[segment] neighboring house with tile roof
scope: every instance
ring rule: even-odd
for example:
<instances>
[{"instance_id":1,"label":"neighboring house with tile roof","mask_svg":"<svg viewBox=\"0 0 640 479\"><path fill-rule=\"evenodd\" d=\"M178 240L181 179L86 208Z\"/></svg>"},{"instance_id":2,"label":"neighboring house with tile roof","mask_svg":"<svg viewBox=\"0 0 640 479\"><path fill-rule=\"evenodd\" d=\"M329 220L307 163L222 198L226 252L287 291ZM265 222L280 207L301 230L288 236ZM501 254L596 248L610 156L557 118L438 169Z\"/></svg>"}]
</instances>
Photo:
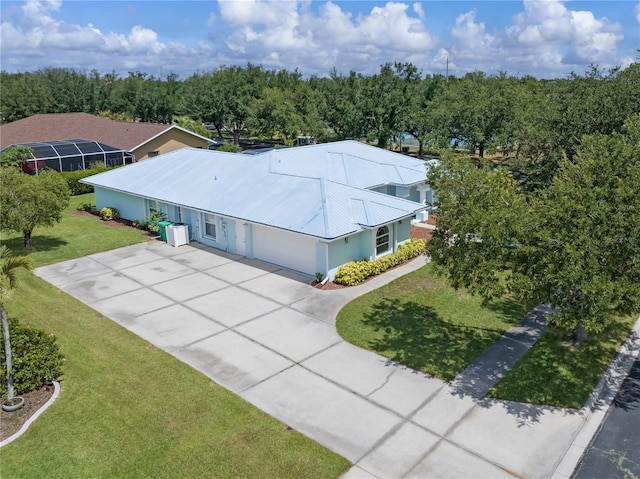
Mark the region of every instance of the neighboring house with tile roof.
<instances>
[{"instance_id":1,"label":"neighboring house with tile roof","mask_svg":"<svg viewBox=\"0 0 640 479\"><path fill-rule=\"evenodd\" d=\"M116 121L86 113L57 113L55 114L38 114L0 126L0 150L15 144L19 145L60 140L81 139L98 142L130 152L138 161L186 147L207 148L209 140L205 137L189 131L175 125Z\"/></svg>"},{"instance_id":2,"label":"neighboring house with tile roof","mask_svg":"<svg viewBox=\"0 0 640 479\"><path fill-rule=\"evenodd\" d=\"M319 272L332 279L338 267L352 260L371 259L393 252L411 237L411 220L426 209L425 201L431 201L431 191L426 183L426 165L423 161L353 141L340 142L269 151L255 156L187 148L81 180L94 186L97 208L108 206L116 207L123 217L131 220L144 219L152 209L164 212L170 221L186 224L192 240L250 258L256 258L311 275Z\"/></svg>"}]
</instances>

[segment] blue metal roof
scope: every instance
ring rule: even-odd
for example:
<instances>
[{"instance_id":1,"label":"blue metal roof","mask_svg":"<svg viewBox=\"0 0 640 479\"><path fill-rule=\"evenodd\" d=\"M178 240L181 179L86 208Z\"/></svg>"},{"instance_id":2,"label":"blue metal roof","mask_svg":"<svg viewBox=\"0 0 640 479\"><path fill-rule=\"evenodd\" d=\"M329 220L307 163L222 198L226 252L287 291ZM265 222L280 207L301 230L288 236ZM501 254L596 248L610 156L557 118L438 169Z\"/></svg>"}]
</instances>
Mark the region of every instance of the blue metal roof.
<instances>
[{"instance_id":1,"label":"blue metal roof","mask_svg":"<svg viewBox=\"0 0 640 479\"><path fill-rule=\"evenodd\" d=\"M271 157L271 163L272 171L277 173L328 179L360 188L371 188L387 184L400 185L411 185L425 182L426 176L426 167L424 161L351 140L320 144L287 149L275 150L265 153Z\"/></svg>"},{"instance_id":2,"label":"blue metal roof","mask_svg":"<svg viewBox=\"0 0 640 479\"><path fill-rule=\"evenodd\" d=\"M340 142L335 144L318 145L273 151L253 156L190 148L183 149L83 179L85 183L185 207L272 226L325 239L331 239L357 232L364 227L374 227L413 215L424 207L418 203L364 189L367 185L374 186L390 180L407 180L407 185L425 180L424 164L419 180L415 160L408 164L407 157L371 147L376 152L390 153L395 159L387 155L378 155L385 163L350 154L357 149L360 156L365 153L350 142ZM296 162L295 152L300 153L300 161Z\"/></svg>"}]
</instances>

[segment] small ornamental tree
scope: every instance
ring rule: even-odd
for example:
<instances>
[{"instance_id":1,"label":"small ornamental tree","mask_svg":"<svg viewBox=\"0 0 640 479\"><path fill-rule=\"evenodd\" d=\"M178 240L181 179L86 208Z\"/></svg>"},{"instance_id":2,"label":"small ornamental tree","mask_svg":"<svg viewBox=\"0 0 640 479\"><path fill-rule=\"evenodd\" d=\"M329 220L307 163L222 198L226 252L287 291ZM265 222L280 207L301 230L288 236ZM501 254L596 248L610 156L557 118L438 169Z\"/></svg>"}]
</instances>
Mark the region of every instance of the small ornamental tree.
<instances>
[{"instance_id":1,"label":"small ornamental tree","mask_svg":"<svg viewBox=\"0 0 640 479\"><path fill-rule=\"evenodd\" d=\"M17 279L16 272L18 268L23 268L29 270L33 268L30 258L23 256L13 257L10 250L5 246L0 246L0 314L4 344L5 359L7 376L7 400L10 401L14 398L13 371L12 355L9 326L4 305L4 300L17 283Z\"/></svg>"},{"instance_id":2,"label":"small ornamental tree","mask_svg":"<svg viewBox=\"0 0 640 479\"><path fill-rule=\"evenodd\" d=\"M70 196L69 189L65 180L60 174L52 170L45 170L36 175L31 176L23 173L16 168L6 167L0 169L0 230L17 232L23 235L25 249L32 249L31 239L33 230L38 226L49 227L61 221L63 211L68 205Z\"/></svg>"},{"instance_id":3,"label":"small ornamental tree","mask_svg":"<svg viewBox=\"0 0 640 479\"><path fill-rule=\"evenodd\" d=\"M22 164L25 160L34 158L32 149L28 147L24 146L12 146L7 148L0 153L0 166L18 166Z\"/></svg>"}]
</instances>

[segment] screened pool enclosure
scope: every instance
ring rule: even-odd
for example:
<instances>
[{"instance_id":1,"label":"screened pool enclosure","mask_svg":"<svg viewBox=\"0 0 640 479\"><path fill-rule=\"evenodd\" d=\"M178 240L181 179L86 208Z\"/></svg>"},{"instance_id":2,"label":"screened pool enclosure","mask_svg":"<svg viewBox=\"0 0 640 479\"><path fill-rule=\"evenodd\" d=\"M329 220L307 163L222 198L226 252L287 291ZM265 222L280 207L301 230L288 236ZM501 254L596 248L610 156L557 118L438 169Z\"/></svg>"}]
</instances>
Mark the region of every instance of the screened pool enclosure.
<instances>
[{"instance_id":1,"label":"screened pool enclosure","mask_svg":"<svg viewBox=\"0 0 640 479\"><path fill-rule=\"evenodd\" d=\"M130 152L94 141L81 139L65 140L45 142L28 143L12 146L22 146L30 148L33 152L34 159L26 159L22 165L23 172L34 174L46 167L60 172L82 170L90 168L97 163L109 167L134 163L134 155Z\"/></svg>"}]
</instances>

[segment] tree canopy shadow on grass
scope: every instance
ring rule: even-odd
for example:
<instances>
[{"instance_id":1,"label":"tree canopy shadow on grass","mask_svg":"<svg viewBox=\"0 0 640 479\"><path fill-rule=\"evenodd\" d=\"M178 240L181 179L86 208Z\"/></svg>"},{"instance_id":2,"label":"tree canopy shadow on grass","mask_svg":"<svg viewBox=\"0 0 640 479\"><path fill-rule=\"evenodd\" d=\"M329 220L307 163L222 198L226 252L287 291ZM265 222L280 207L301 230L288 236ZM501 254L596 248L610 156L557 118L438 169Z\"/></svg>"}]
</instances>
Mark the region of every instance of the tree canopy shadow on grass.
<instances>
[{"instance_id":1,"label":"tree canopy shadow on grass","mask_svg":"<svg viewBox=\"0 0 640 479\"><path fill-rule=\"evenodd\" d=\"M30 250L25 249L22 236L18 236L11 238L2 240L3 245L4 244L16 254L27 254L39 251L51 251L68 244L68 241L62 238L56 236L42 235L38 235L34 234L32 237L32 242L33 248Z\"/></svg>"},{"instance_id":2,"label":"tree canopy shadow on grass","mask_svg":"<svg viewBox=\"0 0 640 479\"><path fill-rule=\"evenodd\" d=\"M377 337L369 341L369 347L392 360L406 366L450 381L500 336L500 332L484 328L458 325L442 320L432 307L410 301L401 301L397 299L384 299L373 304L364 316L362 323L377 332Z\"/></svg>"},{"instance_id":3,"label":"tree canopy shadow on grass","mask_svg":"<svg viewBox=\"0 0 640 479\"><path fill-rule=\"evenodd\" d=\"M519 315L524 316L526 312L531 310L537 305L533 304L524 306L524 311L522 304L512 299L503 299L499 301L492 301L483 307L497 314L504 319L509 319Z\"/></svg>"},{"instance_id":4,"label":"tree canopy shadow on grass","mask_svg":"<svg viewBox=\"0 0 640 479\"><path fill-rule=\"evenodd\" d=\"M507 414L514 417L518 428L534 425L540 422L541 417L550 413L559 413L568 416L581 415L582 411L578 409L569 409L551 406L525 403L488 398L477 399L476 402L480 407L488 409L499 405L504 409Z\"/></svg>"},{"instance_id":5,"label":"tree canopy shadow on grass","mask_svg":"<svg viewBox=\"0 0 640 479\"><path fill-rule=\"evenodd\" d=\"M459 325L443 320L432 307L410 301L403 301L396 299L384 299L373 304L364 315L363 324L377 332L377 338L369 340L368 346L393 361L419 371L439 377L450 382L455 378L500 337L501 331L480 327ZM483 395L471 394L467 387L456 387L455 383L450 383L452 390L452 401L457 397L471 397L481 408L503 407L505 411L516 419L519 428L537 423L544 414L554 411L572 415L581 413L576 410L488 398ZM493 305L493 309L500 314L512 317L518 306L506 303Z\"/></svg>"}]
</instances>

